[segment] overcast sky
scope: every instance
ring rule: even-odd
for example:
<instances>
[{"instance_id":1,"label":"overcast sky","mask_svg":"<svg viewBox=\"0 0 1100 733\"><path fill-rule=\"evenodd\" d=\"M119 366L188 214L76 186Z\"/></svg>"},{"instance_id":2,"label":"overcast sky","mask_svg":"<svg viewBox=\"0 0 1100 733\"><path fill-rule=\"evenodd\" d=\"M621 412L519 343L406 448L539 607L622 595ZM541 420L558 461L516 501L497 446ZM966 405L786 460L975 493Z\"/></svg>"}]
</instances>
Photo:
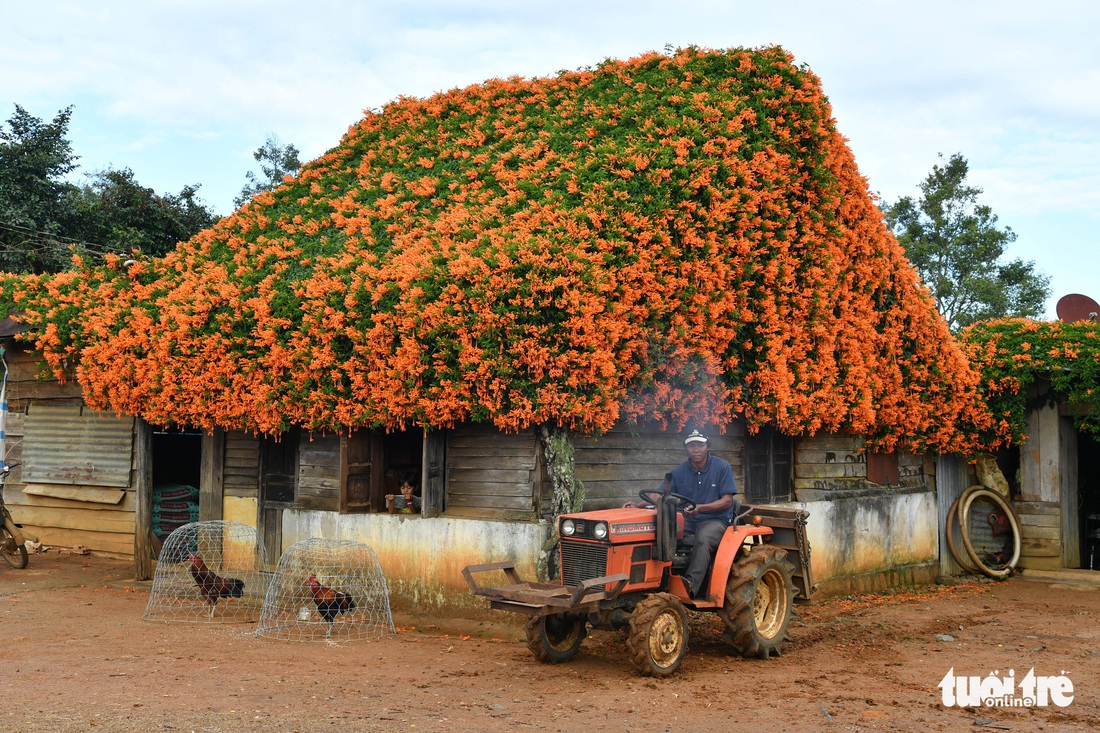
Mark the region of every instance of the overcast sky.
<instances>
[{"instance_id":1,"label":"overcast sky","mask_svg":"<svg viewBox=\"0 0 1100 733\"><path fill-rule=\"evenodd\" d=\"M73 104L70 136L82 173L128 166L140 183L162 193L178 193L186 184L201 184L200 197L219 214L228 213L250 170L259 170L251 154L271 134L299 148L304 163L333 147L362 114L402 95L419 97L498 76L538 77L671 46L718 48L779 44L821 77L836 119L872 189L889 201L912 194L942 154L962 153L970 162L971 183L985 189L981 198L1019 237L1008 256L1031 260L1053 280L1048 318L1058 297L1076 291L1100 299L1100 45L1100 4L1092 0L867 2L839 0L625 2L485 0L481 2L285 0L103 0L96 2L6 2L0 25L0 121L10 118L17 103L44 121Z\"/></svg>"}]
</instances>

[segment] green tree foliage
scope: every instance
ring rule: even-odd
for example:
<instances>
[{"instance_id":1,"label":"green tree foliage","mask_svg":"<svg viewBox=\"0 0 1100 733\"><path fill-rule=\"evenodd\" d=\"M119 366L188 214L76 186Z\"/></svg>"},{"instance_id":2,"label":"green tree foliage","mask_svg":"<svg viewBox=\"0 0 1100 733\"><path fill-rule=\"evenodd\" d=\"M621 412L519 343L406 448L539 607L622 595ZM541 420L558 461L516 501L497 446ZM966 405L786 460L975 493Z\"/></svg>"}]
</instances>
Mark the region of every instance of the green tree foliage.
<instances>
[{"instance_id":1,"label":"green tree foliage","mask_svg":"<svg viewBox=\"0 0 1100 733\"><path fill-rule=\"evenodd\" d=\"M216 216L197 198L198 185L186 185L178 195L157 195L153 190L140 185L130 169L104 171L89 175L89 183L77 186L65 178L78 168L67 134L73 107L60 111L51 123L45 123L16 104L16 112L0 130L0 270L18 273L58 272L69 267L74 253L131 252L135 250L158 257L214 223Z\"/></svg>"},{"instance_id":2,"label":"green tree foliage","mask_svg":"<svg viewBox=\"0 0 1100 733\"><path fill-rule=\"evenodd\" d=\"M996 216L989 207L976 202L983 189L967 185L968 162L961 154L955 153L942 165L937 165L920 185L921 197L916 200L907 196L883 207L888 226L893 230L925 284L930 288L941 313L954 331L980 320L1003 317L1035 317L1041 314L1050 292L1049 277L1036 270L1034 263L1020 260L1002 261L1006 246L1017 239L1010 228L998 229Z\"/></svg>"},{"instance_id":3,"label":"green tree foliage","mask_svg":"<svg viewBox=\"0 0 1100 733\"><path fill-rule=\"evenodd\" d=\"M130 169L100 171L90 177L90 184L72 189L67 214L70 218L70 232L82 240L96 242L108 251L129 252L136 249L153 256L160 256L172 250L177 243L212 225L217 218L197 199L198 185L185 186L178 195L157 195L153 189L139 185Z\"/></svg>"},{"instance_id":4,"label":"green tree foliage","mask_svg":"<svg viewBox=\"0 0 1100 733\"><path fill-rule=\"evenodd\" d=\"M5 126L0 126L0 269L16 272L40 272L58 270L68 258L67 246L58 244L62 231L63 210L69 186L63 178L75 169L77 159L66 136L72 110L71 106L59 112L49 124L29 114L22 106L15 105L15 112Z\"/></svg>"},{"instance_id":5,"label":"green tree foliage","mask_svg":"<svg viewBox=\"0 0 1100 733\"><path fill-rule=\"evenodd\" d=\"M253 154L254 159L261 164L262 178L250 170L246 175L248 182L234 200L235 207L240 208L259 192L273 190L281 185L285 176L294 174L300 169L299 152L293 144L281 145L277 137L272 134Z\"/></svg>"}]
</instances>

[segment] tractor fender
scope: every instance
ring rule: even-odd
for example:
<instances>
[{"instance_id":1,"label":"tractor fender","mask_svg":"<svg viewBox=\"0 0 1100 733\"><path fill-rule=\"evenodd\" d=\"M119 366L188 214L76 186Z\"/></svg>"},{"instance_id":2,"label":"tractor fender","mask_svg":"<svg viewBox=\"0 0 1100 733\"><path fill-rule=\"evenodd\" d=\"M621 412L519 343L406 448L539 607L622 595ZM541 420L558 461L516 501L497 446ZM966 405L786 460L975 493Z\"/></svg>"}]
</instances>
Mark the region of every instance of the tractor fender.
<instances>
[{"instance_id":1,"label":"tractor fender","mask_svg":"<svg viewBox=\"0 0 1100 733\"><path fill-rule=\"evenodd\" d=\"M726 586L732 566L743 546L750 537L759 536L769 536L773 534L773 529L767 526L759 525L742 525L728 527L724 533L714 558L705 602L696 605L722 605Z\"/></svg>"}]
</instances>

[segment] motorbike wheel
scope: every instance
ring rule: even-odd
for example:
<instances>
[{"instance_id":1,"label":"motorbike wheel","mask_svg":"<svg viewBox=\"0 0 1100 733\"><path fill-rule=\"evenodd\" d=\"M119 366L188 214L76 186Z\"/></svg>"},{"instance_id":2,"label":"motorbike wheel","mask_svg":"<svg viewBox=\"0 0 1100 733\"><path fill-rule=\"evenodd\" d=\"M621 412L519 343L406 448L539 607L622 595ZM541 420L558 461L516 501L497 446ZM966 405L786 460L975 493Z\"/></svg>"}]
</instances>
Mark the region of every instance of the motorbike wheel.
<instances>
[{"instance_id":1,"label":"motorbike wheel","mask_svg":"<svg viewBox=\"0 0 1100 733\"><path fill-rule=\"evenodd\" d=\"M0 554L6 562L14 568L19 569L27 568L28 563L28 553L25 546L17 545L14 538L6 527L0 525Z\"/></svg>"},{"instance_id":2,"label":"motorbike wheel","mask_svg":"<svg viewBox=\"0 0 1100 733\"><path fill-rule=\"evenodd\" d=\"M736 561L730 573L725 592L725 605L719 612L727 627L726 640L737 652L746 657L766 658L781 655L781 643L788 638L788 626L793 614L793 600L795 593L792 579L793 565L786 559L787 553L785 549L763 545L755 547Z\"/></svg>"},{"instance_id":3,"label":"motorbike wheel","mask_svg":"<svg viewBox=\"0 0 1100 733\"><path fill-rule=\"evenodd\" d=\"M657 593L639 602L630 618L627 643L632 663L641 674L658 677L666 677L676 671L685 656L688 644L688 631L686 610L677 598L667 593Z\"/></svg>"},{"instance_id":4,"label":"motorbike wheel","mask_svg":"<svg viewBox=\"0 0 1100 733\"><path fill-rule=\"evenodd\" d=\"M545 663L560 663L566 661L575 655L587 633L584 619L568 617L562 614L531 617L525 624L527 646L536 659Z\"/></svg>"}]
</instances>

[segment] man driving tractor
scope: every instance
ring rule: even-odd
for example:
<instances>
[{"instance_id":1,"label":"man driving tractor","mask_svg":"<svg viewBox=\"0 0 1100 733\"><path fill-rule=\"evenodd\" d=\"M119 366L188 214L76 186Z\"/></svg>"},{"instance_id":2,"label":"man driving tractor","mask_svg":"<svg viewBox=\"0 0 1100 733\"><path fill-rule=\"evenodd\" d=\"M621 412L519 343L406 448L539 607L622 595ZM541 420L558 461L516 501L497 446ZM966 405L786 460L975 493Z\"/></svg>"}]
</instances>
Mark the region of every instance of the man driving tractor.
<instances>
[{"instance_id":1,"label":"man driving tractor","mask_svg":"<svg viewBox=\"0 0 1100 733\"><path fill-rule=\"evenodd\" d=\"M733 522L737 502L733 499L737 491L731 465L719 457L709 455L709 436L701 427L692 427L685 433L684 444L688 459L675 468L670 475L671 491L693 501L695 505L684 508L684 535L695 535L689 563L682 578L691 598L695 598L708 574L712 559L726 529ZM645 502L627 501L625 507L645 507Z\"/></svg>"},{"instance_id":2,"label":"man driving tractor","mask_svg":"<svg viewBox=\"0 0 1100 733\"><path fill-rule=\"evenodd\" d=\"M813 587L805 529L807 514L804 510L772 507L749 508L734 527L738 506L733 470L727 461L709 454L709 438L703 428L693 427L683 437L687 460L667 474L661 489L641 489L639 499L621 507L561 513L557 518L560 577L556 582L524 581L510 559L464 567L463 574L473 594L489 597L492 608L522 613L529 617L524 626L529 651L541 662L558 663L573 658L590 629L626 629L626 647L632 663L641 674L666 677L677 670L688 648L688 612L716 612L726 628L722 637L738 655L763 659L779 655L788 632L794 598L801 592L807 599ZM474 576L493 572L503 573L504 585L482 586Z\"/></svg>"}]
</instances>

